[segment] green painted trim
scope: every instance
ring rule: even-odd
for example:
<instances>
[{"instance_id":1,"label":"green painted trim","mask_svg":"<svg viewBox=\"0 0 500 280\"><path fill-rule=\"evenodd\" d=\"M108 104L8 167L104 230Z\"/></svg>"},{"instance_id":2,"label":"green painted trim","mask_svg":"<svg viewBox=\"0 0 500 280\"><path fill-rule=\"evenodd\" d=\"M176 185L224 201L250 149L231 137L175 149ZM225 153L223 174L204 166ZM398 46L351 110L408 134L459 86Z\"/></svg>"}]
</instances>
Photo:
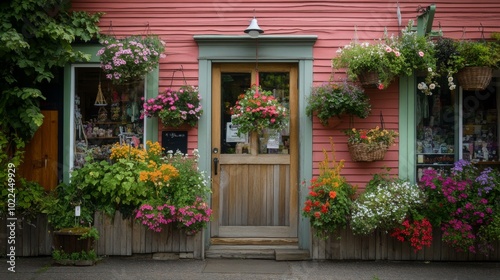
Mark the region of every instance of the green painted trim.
<instances>
[{"instance_id":1,"label":"green painted trim","mask_svg":"<svg viewBox=\"0 0 500 280\"><path fill-rule=\"evenodd\" d=\"M313 149L312 130L313 132L312 118L308 117L305 113L308 98L310 96L313 83L313 60L304 60L299 62L299 73L303 73L299 77L299 144L299 160L300 164L299 169L299 211L299 221L298 225L299 235L299 247L303 249L308 249L312 248L312 244L310 220L301 215L301 206L305 203L308 192L307 186L300 183L303 181L309 182L312 178L313 170Z\"/></svg>"},{"instance_id":2,"label":"green painted trim","mask_svg":"<svg viewBox=\"0 0 500 280\"><path fill-rule=\"evenodd\" d=\"M399 177L402 179L407 179L414 183L416 182L416 129L415 116L416 110L415 106L416 100L416 79L414 74L412 77L402 76L399 80L399 90L400 94L399 103L399 165L398 163L399 171Z\"/></svg>"},{"instance_id":3,"label":"green painted trim","mask_svg":"<svg viewBox=\"0 0 500 280\"><path fill-rule=\"evenodd\" d=\"M259 36L258 40L245 35L239 36L195 35L194 39L199 45L199 85L204 113L199 122L198 133L198 146L200 154L199 168L209 173L211 169L211 109L210 102L211 98L212 62L255 62L256 48L258 43L259 62L291 62L298 63L299 109L299 157L300 161L299 172L299 203L298 207L299 211L298 225L299 237L299 248L308 249L312 248L311 230L309 220L301 216L300 210L305 200L307 193L307 187L300 184L304 180L309 181L312 177L312 119L306 116L305 111L307 99L310 94L313 82L313 46L317 39L317 35L306 35L290 36L273 35ZM209 240L210 236L209 231L205 231L205 240ZM204 247L209 246L208 241Z\"/></svg>"},{"instance_id":4,"label":"green painted trim","mask_svg":"<svg viewBox=\"0 0 500 280\"><path fill-rule=\"evenodd\" d=\"M210 60L199 60L199 71L198 75L199 79L199 93L201 97L201 104L204 111L198 122L198 134L197 145L200 157L198 163L198 167L206 172L207 176L210 176L210 171L212 166L211 157L211 118L212 114L211 109L211 104L212 94L211 90L212 78L212 64ZM210 240L210 226L208 229L203 232L204 236L204 240ZM202 248L203 251L209 244L207 241ZM208 199L211 204L211 193ZM203 260L205 255L202 251L202 258ZM209 184L211 184L211 180L208 180Z\"/></svg>"},{"instance_id":5,"label":"green painted trim","mask_svg":"<svg viewBox=\"0 0 500 280\"><path fill-rule=\"evenodd\" d=\"M72 94L72 86L74 78L73 74L72 65L83 65L88 64L89 66L95 64L95 67L99 67L99 57L95 55L102 46L98 45L73 45L74 50L83 52L92 56L88 62L75 62L75 64L69 64L64 67L64 106L63 113L64 117L63 126L63 182L68 183L69 181L70 166L72 166L71 162L71 157L72 137L74 137L71 130L73 119L72 112L74 112ZM156 97L159 93L159 70L158 67L146 75L146 98ZM147 118L145 124L145 140L158 141L158 120Z\"/></svg>"},{"instance_id":6,"label":"green painted trim","mask_svg":"<svg viewBox=\"0 0 500 280\"><path fill-rule=\"evenodd\" d=\"M70 108L73 106L71 98L71 94L72 74L71 67L69 64L64 67L64 87L63 110L63 172L63 183L69 183L70 164L70 154L72 151L70 150L71 144L71 134L70 136L71 122L74 120L71 116L72 109Z\"/></svg>"}]
</instances>

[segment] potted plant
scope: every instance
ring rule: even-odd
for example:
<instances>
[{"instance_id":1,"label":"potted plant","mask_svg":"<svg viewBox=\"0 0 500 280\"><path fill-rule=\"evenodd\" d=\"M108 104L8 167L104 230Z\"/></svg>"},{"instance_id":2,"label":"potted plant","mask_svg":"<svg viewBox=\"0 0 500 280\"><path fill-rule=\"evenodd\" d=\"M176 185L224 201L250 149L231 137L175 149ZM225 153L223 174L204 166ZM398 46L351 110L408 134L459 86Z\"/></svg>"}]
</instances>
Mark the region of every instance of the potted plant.
<instances>
[{"instance_id":1,"label":"potted plant","mask_svg":"<svg viewBox=\"0 0 500 280\"><path fill-rule=\"evenodd\" d=\"M453 57L453 64L457 72L457 79L464 90L484 90L489 84L491 80L493 67L495 68L500 59L493 43L485 41L460 40L455 42L456 45L457 55Z\"/></svg>"},{"instance_id":2,"label":"potted plant","mask_svg":"<svg viewBox=\"0 0 500 280\"><path fill-rule=\"evenodd\" d=\"M192 86L183 86L177 91L175 91L168 89L164 92L156 97L145 101L143 107L143 112L140 118L149 117L159 117L164 126L174 127L178 127L185 123L193 127L196 125L203 112L201 104L201 97L198 92L198 87Z\"/></svg>"},{"instance_id":3,"label":"potted plant","mask_svg":"<svg viewBox=\"0 0 500 280\"><path fill-rule=\"evenodd\" d=\"M367 118L371 110L369 99L362 88L352 83L345 81L338 83L326 83L319 86L313 87L312 92L308 99L307 103L306 112L307 116L311 116L315 113L322 125L327 126L331 117L340 117L344 115L352 115L361 118Z\"/></svg>"},{"instance_id":4,"label":"potted plant","mask_svg":"<svg viewBox=\"0 0 500 280\"><path fill-rule=\"evenodd\" d=\"M350 210L354 195L356 191L354 187L346 181L346 180L340 173L344 165L344 160L336 161L334 151L334 146L330 138L332 153L332 159L331 162L326 151L324 151L324 160L319 164L320 172L318 177L314 178L310 181L309 192L302 210L302 215L310 219L311 226L315 231L316 236L322 238L326 238L337 231L338 229L346 227L350 214Z\"/></svg>"},{"instance_id":5,"label":"potted plant","mask_svg":"<svg viewBox=\"0 0 500 280\"><path fill-rule=\"evenodd\" d=\"M352 81L360 81L363 86L371 87L375 86L379 89L387 88L396 75L401 72L401 68L403 64L403 58L398 50L392 46L386 40L378 40L371 43L366 42L362 43L352 42L337 51L337 56L332 61L332 66L338 69L345 68L348 79Z\"/></svg>"},{"instance_id":6,"label":"potted plant","mask_svg":"<svg viewBox=\"0 0 500 280\"><path fill-rule=\"evenodd\" d=\"M372 129L359 129L353 128L344 132L348 137L348 146L351 157L353 161L370 161L383 160L388 147L394 144L395 140L398 136L398 132L391 130L381 129L377 126Z\"/></svg>"},{"instance_id":7,"label":"potted plant","mask_svg":"<svg viewBox=\"0 0 500 280\"><path fill-rule=\"evenodd\" d=\"M150 72L158 66L160 58L164 58L165 42L155 35L150 35L146 36L132 36L121 39L114 37L106 37L100 41L104 46L96 54L100 57L101 67L107 78L116 84L121 84L135 80L142 79L144 75Z\"/></svg>"}]
</instances>

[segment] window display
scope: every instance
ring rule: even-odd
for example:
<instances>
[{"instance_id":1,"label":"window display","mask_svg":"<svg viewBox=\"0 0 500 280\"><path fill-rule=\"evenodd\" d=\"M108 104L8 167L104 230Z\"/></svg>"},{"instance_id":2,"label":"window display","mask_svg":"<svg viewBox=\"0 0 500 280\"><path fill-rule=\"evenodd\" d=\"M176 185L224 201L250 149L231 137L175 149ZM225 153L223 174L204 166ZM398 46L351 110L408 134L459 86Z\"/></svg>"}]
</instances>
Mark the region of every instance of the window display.
<instances>
[{"instance_id":1,"label":"window display","mask_svg":"<svg viewBox=\"0 0 500 280\"><path fill-rule=\"evenodd\" d=\"M416 112L416 117L417 129L416 134L417 138L416 145L416 163L418 180L420 180L424 170L428 168L436 169L440 172L447 172L456 160L455 139L455 115L454 110L455 98L455 94L445 88L438 91L433 95L426 95L420 92L417 93Z\"/></svg>"},{"instance_id":2,"label":"window display","mask_svg":"<svg viewBox=\"0 0 500 280\"><path fill-rule=\"evenodd\" d=\"M480 164L493 164L499 161L498 150L498 99L496 95L496 90L493 86L483 91L463 91L463 104L462 102L463 113L462 158Z\"/></svg>"},{"instance_id":3,"label":"window display","mask_svg":"<svg viewBox=\"0 0 500 280\"><path fill-rule=\"evenodd\" d=\"M99 160L108 158L113 144L118 143L137 146L143 141L144 121L140 119L140 111L143 106L144 86L143 80L125 84L115 85L105 78L98 67L83 67L75 69L75 94L74 98L75 136L75 148L74 167L78 169L85 161L86 155L90 155Z\"/></svg>"}]
</instances>

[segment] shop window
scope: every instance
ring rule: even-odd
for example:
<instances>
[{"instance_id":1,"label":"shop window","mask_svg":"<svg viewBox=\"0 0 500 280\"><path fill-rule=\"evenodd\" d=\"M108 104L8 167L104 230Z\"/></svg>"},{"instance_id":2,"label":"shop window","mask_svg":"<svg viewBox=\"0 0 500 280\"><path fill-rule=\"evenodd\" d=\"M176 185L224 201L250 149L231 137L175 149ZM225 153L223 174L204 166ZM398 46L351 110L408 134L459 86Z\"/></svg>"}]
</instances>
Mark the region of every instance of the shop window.
<instances>
[{"instance_id":1,"label":"shop window","mask_svg":"<svg viewBox=\"0 0 500 280\"><path fill-rule=\"evenodd\" d=\"M87 154L98 160L108 159L112 145L116 143L135 145L142 144L144 137L144 120L140 119L140 113L143 106L144 88L144 80L116 85L107 80L99 67L75 67L74 116L75 130L74 136L75 146L74 167L79 168L85 161Z\"/></svg>"},{"instance_id":2,"label":"shop window","mask_svg":"<svg viewBox=\"0 0 500 280\"><path fill-rule=\"evenodd\" d=\"M455 115L456 93L451 91L446 87L440 87L431 95L427 95L417 90L416 107L416 139L416 161L418 181L422 176L424 170L430 168L438 170L438 172L448 172L450 168L456 160L455 138L456 132L456 119Z\"/></svg>"},{"instance_id":3,"label":"shop window","mask_svg":"<svg viewBox=\"0 0 500 280\"><path fill-rule=\"evenodd\" d=\"M496 78L492 82L489 87L482 91L463 91L462 98L462 121L461 158L471 161L479 165L497 165L499 160L498 150L499 144L498 132L499 126L498 122L499 116L499 102L497 85L500 79Z\"/></svg>"}]
</instances>

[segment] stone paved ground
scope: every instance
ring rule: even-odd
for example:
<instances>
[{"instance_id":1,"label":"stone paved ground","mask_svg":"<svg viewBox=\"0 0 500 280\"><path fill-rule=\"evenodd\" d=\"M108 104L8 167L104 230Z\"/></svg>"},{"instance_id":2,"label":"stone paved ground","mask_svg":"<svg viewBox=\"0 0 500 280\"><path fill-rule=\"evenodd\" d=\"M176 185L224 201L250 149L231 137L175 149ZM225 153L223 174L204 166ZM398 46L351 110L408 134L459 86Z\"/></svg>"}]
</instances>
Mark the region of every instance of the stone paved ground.
<instances>
[{"instance_id":1,"label":"stone paved ground","mask_svg":"<svg viewBox=\"0 0 500 280\"><path fill-rule=\"evenodd\" d=\"M254 280L265 279L305 279L317 280L324 279L374 279L434 279L438 280L455 279L467 279L476 280L487 279L496 280L500 279L500 262L405 262L367 261L363 262L353 261L303 261L279 262L272 260L233 260L221 259L160 261L142 257L106 257L94 266L84 267L55 266L50 257L35 257L33 258L18 258L16 262L16 273L7 271L6 259L2 259L0 279L48 279L95 280L102 279L109 280L118 279L122 280L133 279L201 279L206 280L217 279L250 279Z\"/></svg>"}]
</instances>

